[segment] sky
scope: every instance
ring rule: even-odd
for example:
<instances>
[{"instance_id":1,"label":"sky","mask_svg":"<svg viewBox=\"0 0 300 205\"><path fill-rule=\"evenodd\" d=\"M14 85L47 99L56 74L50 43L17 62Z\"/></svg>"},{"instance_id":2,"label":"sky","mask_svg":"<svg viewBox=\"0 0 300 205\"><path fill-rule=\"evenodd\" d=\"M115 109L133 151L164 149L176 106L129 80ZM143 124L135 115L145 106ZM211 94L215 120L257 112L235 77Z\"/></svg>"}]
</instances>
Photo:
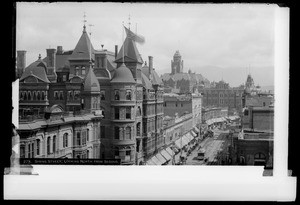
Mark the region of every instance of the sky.
<instances>
[{"instance_id":1,"label":"sky","mask_svg":"<svg viewBox=\"0 0 300 205\"><path fill-rule=\"evenodd\" d=\"M124 37L123 24L128 27L130 22L130 29L145 38L145 44L137 44L138 49L144 61L148 61L148 56L153 56L153 65L158 75L171 72L171 60L178 49L184 62L183 72L191 71L201 74L210 81L219 81L223 79L232 86L238 86L245 83L248 74L252 74L255 84L262 86L274 85L274 43L275 5L257 4L193 4L157 3L72 3L68 2L62 3L48 3L18 2L16 10L16 50L26 50L26 66L37 60L40 53L45 58L47 48L56 48L61 45L65 51L74 49L82 33L83 28L84 12L86 13L87 31L91 33L91 39L94 49L101 50L102 43L106 49L114 52L114 46L118 45L120 50Z\"/></svg>"}]
</instances>

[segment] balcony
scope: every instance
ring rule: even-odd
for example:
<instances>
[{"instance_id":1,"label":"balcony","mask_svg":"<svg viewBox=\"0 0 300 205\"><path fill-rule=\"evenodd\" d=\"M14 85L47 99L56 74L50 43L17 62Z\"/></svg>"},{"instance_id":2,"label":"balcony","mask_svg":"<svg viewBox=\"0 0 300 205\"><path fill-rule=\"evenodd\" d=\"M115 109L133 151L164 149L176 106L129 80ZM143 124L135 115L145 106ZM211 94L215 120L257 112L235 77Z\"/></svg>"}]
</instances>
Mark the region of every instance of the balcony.
<instances>
[{"instance_id":1,"label":"balcony","mask_svg":"<svg viewBox=\"0 0 300 205\"><path fill-rule=\"evenodd\" d=\"M133 139L127 140L123 140L113 139L112 143L115 145L134 145L135 144L135 140Z\"/></svg>"}]
</instances>

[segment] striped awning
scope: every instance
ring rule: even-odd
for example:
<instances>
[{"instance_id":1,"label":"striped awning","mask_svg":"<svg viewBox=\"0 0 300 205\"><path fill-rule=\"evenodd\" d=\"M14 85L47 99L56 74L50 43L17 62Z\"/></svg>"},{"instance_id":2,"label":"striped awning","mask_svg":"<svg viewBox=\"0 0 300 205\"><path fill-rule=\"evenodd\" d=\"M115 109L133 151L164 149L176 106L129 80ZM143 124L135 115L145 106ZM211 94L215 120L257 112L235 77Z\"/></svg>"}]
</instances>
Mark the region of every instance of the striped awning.
<instances>
[{"instance_id":1,"label":"striped awning","mask_svg":"<svg viewBox=\"0 0 300 205\"><path fill-rule=\"evenodd\" d=\"M146 165L157 165L151 160L153 159L149 159L148 161L147 159Z\"/></svg>"},{"instance_id":2,"label":"striped awning","mask_svg":"<svg viewBox=\"0 0 300 205\"><path fill-rule=\"evenodd\" d=\"M157 153L155 156L159 159L160 162L161 160L161 164L163 164L168 160L162 156L161 153Z\"/></svg>"},{"instance_id":3,"label":"striped awning","mask_svg":"<svg viewBox=\"0 0 300 205\"><path fill-rule=\"evenodd\" d=\"M196 133L200 132L200 130L196 127L194 127L194 129Z\"/></svg>"},{"instance_id":4,"label":"striped awning","mask_svg":"<svg viewBox=\"0 0 300 205\"><path fill-rule=\"evenodd\" d=\"M170 155L171 156L173 156L175 153L170 149L172 148L168 147L165 149Z\"/></svg>"},{"instance_id":5,"label":"striped awning","mask_svg":"<svg viewBox=\"0 0 300 205\"><path fill-rule=\"evenodd\" d=\"M163 150L160 152L163 157L168 161L172 159L172 156L165 150Z\"/></svg>"},{"instance_id":6,"label":"striped awning","mask_svg":"<svg viewBox=\"0 0 300 205\"><path fill-rule=\"evenodd\" d=\"M155 156L154 155L151 159L155 164L156 165L160 165L164 163L162 162Z\"/></svg>"}]
</instances>

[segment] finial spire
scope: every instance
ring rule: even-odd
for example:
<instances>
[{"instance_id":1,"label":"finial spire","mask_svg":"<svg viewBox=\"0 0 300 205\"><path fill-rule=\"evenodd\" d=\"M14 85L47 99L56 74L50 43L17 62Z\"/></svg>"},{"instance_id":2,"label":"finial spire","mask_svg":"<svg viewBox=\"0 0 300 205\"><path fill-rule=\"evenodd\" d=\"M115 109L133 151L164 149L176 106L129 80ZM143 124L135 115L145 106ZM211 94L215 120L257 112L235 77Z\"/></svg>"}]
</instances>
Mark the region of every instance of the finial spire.
<instances>
[{"instance_id":1,"label":"finial spire","mask_svg":"<svg viewBox=\"0 0 300 205\"><path fill-rule=\"evenodd\" d=\"M83 27L83 32L86 32L86 27L85 23L87 22L86 19L86 13L85 11L83 17L84 21L83 19L84 26Z\"/></svg>"},{"instance_id":2,"label":"finial spire","mask_svg":"<svg viewBox=\"0 0 300 205\"><path fill-rule=\"evenodd\" d=\"M128 19L128 25L130 31L130 24L131 26L130 19L130 13Z\"/></svg>"}]
</instances>

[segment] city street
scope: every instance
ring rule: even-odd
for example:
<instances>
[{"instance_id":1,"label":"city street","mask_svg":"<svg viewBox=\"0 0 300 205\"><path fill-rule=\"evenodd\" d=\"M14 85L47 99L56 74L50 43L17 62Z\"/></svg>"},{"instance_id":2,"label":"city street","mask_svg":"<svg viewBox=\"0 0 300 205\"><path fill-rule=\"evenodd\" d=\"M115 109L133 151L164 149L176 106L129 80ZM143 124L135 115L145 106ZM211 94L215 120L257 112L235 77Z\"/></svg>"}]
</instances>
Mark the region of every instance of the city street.
<instances>
[{"instance_id":1,"label":"city street","mask_svg":"<svg viewBox=\"0 0 300 205\"><path fill-rule=\"evenodd\" d=\"M208 137L203 140L199 145L198 147L194 149L190 156L188 156L186 161L186 165L203 165L216 164L217 157L219 152L226 151L229 141L230 140L226 137L229 132L228 130L222 131L224 130L220 130L216 129L214 131L213 129L214 135L214 137ZM198 160L197 157L198 150L200 147L205 149L205 158L207 158L207 161L202 160Z\"/></svg>"}]
</instances>

